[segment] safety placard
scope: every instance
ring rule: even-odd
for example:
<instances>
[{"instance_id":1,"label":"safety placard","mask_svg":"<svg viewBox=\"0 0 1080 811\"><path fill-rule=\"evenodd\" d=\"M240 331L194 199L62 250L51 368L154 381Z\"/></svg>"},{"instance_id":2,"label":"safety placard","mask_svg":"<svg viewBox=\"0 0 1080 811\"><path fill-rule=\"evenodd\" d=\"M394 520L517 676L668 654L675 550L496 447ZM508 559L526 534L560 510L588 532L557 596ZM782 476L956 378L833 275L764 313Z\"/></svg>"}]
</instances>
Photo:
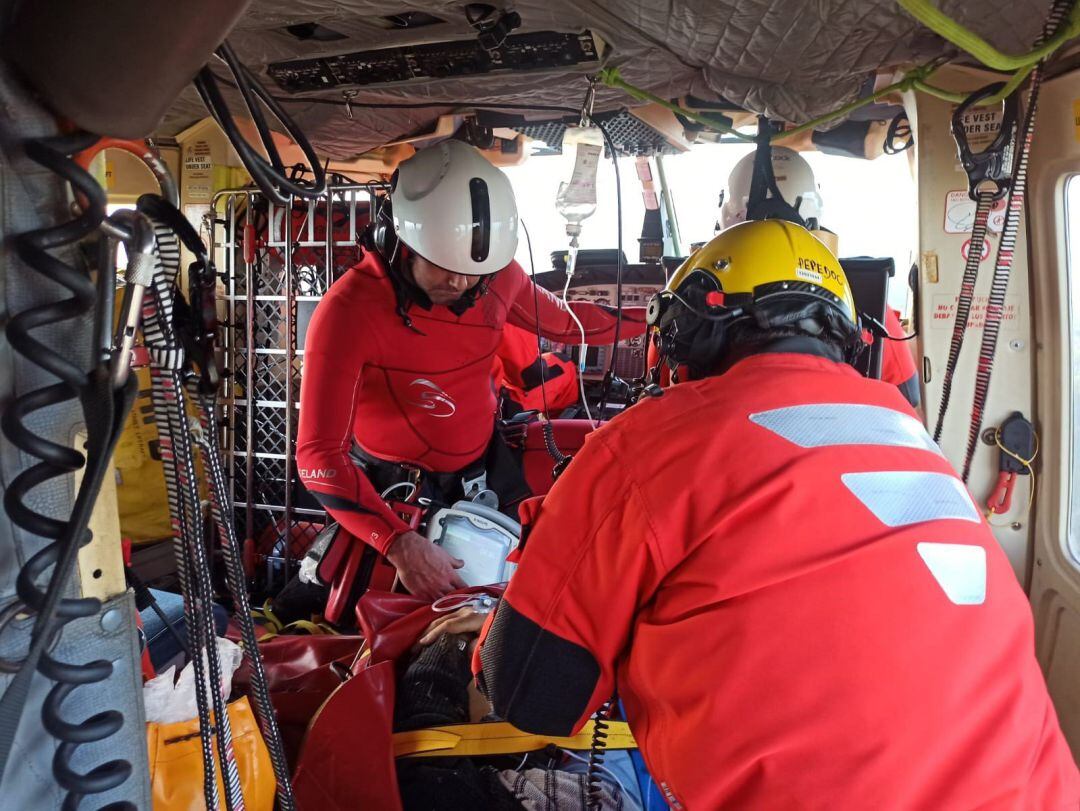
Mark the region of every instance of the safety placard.
<instances>
[{"instance_id":1,"label":"safety placard","mask_svg":"<svg viewBox=\"0 0 1080 811\"><path fill-rule=\"evenodd\" d=\"M974 154L982 151L993 142L999 132L1001 122L1003 118L1003 110L1001 105L989 108L973 106L963 115L962 120L969 147ZM965 171L958 161L953 167L960 172ZM957 105L953 105L952 112L955 113Z\"/></svg>"},{"instance_id":2,"label":"safety placard","mask_svg":"<svg viewBox=\"0 0 1080 811\"><path fill-rule=\"evenodd\" d=\"M931 317L931 325L933 329L952 330L956 312L957 296L935 295L933 299L933 309ZM985 324L988 301L988 295L976 295L973 300L967 327L969 331L975 329L982 330ZM1003 329L1019 329L1020 307L1014 302L1006 302L1001 319Z\"/></svg>"},{"instance_id":3,"label":"safety placard","mask_svg":"<svg viewBox=\"0 0 1080 811\"><path fill-rule=\"evenodd\" d=\"M961 118L969 146L973 152L979 152L991 143L998 134L1003 115L1003 110L1001 106L987 108L975 106L969 109Z\"/></svg>"},{"instance_id":4,"label":"safety placard","mask_svg":"<svg viewBox=\"0 0 1080 811\"><path fill-rule=\"evenodd\" d=\"M947 193L945 206L943 227L945 232L949 234L970 233L973 229L976 204L970 197L967 190L952 190ZM993 233L1001 233L1004 226L1007 201L1004 197L992 204L988 220L988 229Z\"/></svg>"},{"instance_id":5,"label":"safety placard","mask_svg":"<svg viewBox=\"0 0 1080 811\"><path fill-rule=\"evenodd\" d=\"M204 140L200 140L188 145L185 149L183 164L182 179L183 198L188 202L206 203L210 202L213 192L213 165L210 144Z\"/></svg>"}]
</instances>

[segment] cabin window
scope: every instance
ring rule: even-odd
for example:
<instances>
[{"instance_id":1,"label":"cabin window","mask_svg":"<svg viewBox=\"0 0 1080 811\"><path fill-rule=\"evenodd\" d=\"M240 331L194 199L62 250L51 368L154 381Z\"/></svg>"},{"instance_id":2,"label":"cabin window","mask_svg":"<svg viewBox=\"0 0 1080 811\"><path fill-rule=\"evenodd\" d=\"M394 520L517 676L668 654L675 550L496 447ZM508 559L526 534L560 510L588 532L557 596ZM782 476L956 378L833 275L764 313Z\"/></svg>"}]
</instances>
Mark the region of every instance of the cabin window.
<instances>
[{"instance_id":1,"label":"cabin window","mask_svg":"<svg viewBox=\"0 0 1080 811\"><path fill-rule=\"evenodd\" d=\"M890 305L905 313L908 308L907 275L916 251L916 193L907 154L883 156L871 161L803 151L815 174L824 200L824 225L839 234L842 256L894 257L897 272L889 291ZM736 162L754 150L752 146L729 144L698 144L685 153L665 157L665 173L673 195L684 253L692 243L711 240L719 212L719 197ZM505 170L514 188L521 217L530 232L536 271L551 270L550 253L566 249L565 221L556 210L555 201L560 182L571 178L575 152L570 148L561 155L539 155ZM599 163L596 182L598 202L596 212L582 223L581 249L615 248L617 215L615 174L610 158ZM637 263L640 235L645 209L633 157L619 160L623 202L623 248L629 262ZM527 240L521 238L516 258L527 273L531 265Z\"/></svg>"},{"instance_id":2,"label":"cabin window","mask_svg":"<svg viewBox=\"0 0 1080 811\"><path fill-rule=\"evenodd\" d=\"M1070 506L1068 518L1068 546L1074 563L1080 566L1080 450L1077 446L1080 441L1080 374L1076 371L1080 358L1080 268L1080 175L1072 175L1065 185L1065 230L1067 254L1067 275L1069 295L1069 338L1070 366L1073 370L1070 387L1071 395L1071 418L1068 445L1070 456Z\"/></svg>"}]
</instances>

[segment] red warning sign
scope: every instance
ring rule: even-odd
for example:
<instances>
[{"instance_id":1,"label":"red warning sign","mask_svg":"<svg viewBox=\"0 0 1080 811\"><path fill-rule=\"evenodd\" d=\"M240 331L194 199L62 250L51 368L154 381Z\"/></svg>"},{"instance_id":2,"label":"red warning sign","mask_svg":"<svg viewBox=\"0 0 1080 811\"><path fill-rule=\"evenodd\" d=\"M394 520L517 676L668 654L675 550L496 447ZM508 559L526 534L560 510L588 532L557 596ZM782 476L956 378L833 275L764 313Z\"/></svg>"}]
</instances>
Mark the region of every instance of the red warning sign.
<instances>
[{"instance_id":1,"label":"red warning sign","mask_svg":"<svg viewBox=\"0 0 1080 811\"><path fill-rule=\"evenodd\" d=\"M980 264L988 259L990 254L990 245L988 240L984 240L982 244L982 250L980 260ZM964 261L967 262L971 243L971 239L967 239L962 245L961 250L961 254Z\"/></svg>"},{"instance_id":2,"label":"red warning sign","mask_svg":"<svg viewBox=\"0 0 1080 811\"><path fill-rule=\"evenodd\" d=\"M935 295L933 299L933 309L930 315L932 328L951 329L955 320L957 296ZM967 326L968 330L976 329L981 330L985 325L988 302L988 295L978 295L973 298ZM1006 330L1016 330L1020 328L1020 307L1016 301L1008 301L1003 308L1001 314L1002 328Z\"/></svg>"}]
</instances>

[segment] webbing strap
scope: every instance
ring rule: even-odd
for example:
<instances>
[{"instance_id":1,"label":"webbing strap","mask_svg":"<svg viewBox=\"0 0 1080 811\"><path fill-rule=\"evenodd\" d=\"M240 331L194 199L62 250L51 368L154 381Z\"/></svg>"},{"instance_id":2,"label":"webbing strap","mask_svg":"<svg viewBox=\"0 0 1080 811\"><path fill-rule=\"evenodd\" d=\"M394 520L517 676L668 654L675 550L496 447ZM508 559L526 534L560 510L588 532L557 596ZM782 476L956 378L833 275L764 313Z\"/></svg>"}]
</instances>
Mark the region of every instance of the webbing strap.
<instances>
[{"instance_id":1,"label":"webbing strap","mask_svg":"<svg viewBox=\"0 0 1080 811\"><path fill-rule=\"evenodd\" d=\"M1008 200L1002 232L998 247L978 359L967 446L961 476L967 482L975 451L978 445L993 366L1025 194L1027 168L1037 109L1037 100L1043 74L1043 63L1039 62L1032 72L1028 106L1020 133L1015 166L1008 189ZM948 362L943 383L942 400L934 435L935 441L940 441L954 374L974 297L975 283L985 241L989 211L994 195L988 191L976 191L976 215L961 287ZM1075 0L1055 0L1041 34L1036 43L1037 48L1051 38L1063 23Z\"/></svg>"},{"instance_id":2,"label":"webbing strap","mask_svg":"<svg viewBox=\"0 0 1080 811\"><path fill-rule=\"evenodd\" d=\"M461 757L524 753L543 749L551 744L559 748L584 751L591 748L595 721L590 720L577 735L569 737L546 736L523 732L507 722L497 722L448 725L395 733L393 737L393 748L395 757L417 756L430 757ZM605 749L636 749L637 744L626 722L606 721L607 735Z\"/></svg>"},{"instance_id":3,"label":"webbing strap","mask_svg":"<svg viewBox=\"0 0 1080 811\"><path fill-rule=\"evenodd\" d=\"M940 443L944 422L950 401L953 380L967 328L974 297L976 284L988 227L989 214L993 203L994 192L987 190L976 193L977 204L968 253L958 298L947 364L944 372L942 393L934 435L934 441Z\"/></svg>"},{"instance_id":4,"label":"webbing strap","mask_svg":"<svg viewBox=\"0 0 1080 811\"><path fill-rule=\"evenodd\" d=\"M1031 75L1031 87L1021 133L1017 167L1009 194L1004 226L998 248L989 296L977 367L968 440L962 471L962 480L967 481L975 451L979 441L1004 308L1026 189L1027 170L1037 111L1038 96L1044 72L1044 63L1039 61ZM1062 25L1075 0L1056 0L1051 10L1036 47L1049 40Z\"/></svg>"},{"instance_id":5,"label":"webbing strap","mask_svg":"<svg viewBox=\"0 0 1080 811\"><path fill-rule=\"evenodd\" d=\"M199 492L194 460L194 450L179 366L170 365L178 343L173 326L173 290L180 263L179 243L172 229L153 219L158 254L153 282L143 300L143 330L151 361L151 392L169 501L178 574L185 600L185 617L194 672L204 771L204 799L208 809L220 808L212 746L215 738L224 777L226 808L230 811L243 811L245 804L232 744L231 725L220 690L222 679L212 612L211 577L203 538ZM211 718L220 719L215 727Z\"/></svg>"},{"instance_id":6,"label":"webbing strap","mask_svg":"<svg viewBox=\"0 0 1080 811\"><path fill-rule=\"evenodd\" d=\"M190 396L197 403L201 429L201 446L204 466L208 474L211 511L225 565L226 581L235 605L235 616L240 627L241 639L251 666L251 696L257 720L269 753L277 785L277 806L282 811L293 811L295 806L290 773L274 709L271 701L269 686L259 649L245 578L242 549L236 534L232 503L229 497L216 429L211 417L215 412L215 402L211 396L199 393L199 379L192 377L189 383ZM265 608L269 613L269 600Z\"/></svg>"}]
</instances>

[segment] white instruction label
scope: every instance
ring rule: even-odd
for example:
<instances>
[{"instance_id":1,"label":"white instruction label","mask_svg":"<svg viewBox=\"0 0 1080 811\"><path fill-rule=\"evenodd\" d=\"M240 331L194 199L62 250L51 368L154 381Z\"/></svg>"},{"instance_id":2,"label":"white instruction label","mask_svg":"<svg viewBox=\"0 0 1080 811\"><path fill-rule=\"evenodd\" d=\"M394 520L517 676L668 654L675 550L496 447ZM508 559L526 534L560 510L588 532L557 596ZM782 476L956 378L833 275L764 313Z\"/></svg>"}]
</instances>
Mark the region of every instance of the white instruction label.
<instances>
[{"instance_id":1,"label":"white instruction label","mask_svg":"<svg viewBox=\"0 0 1080 811\"><path fill-rule=\"evenodd\" d=\"M570 181L562 191L560 196L566 204L575 205L595 205L597 200L596 187L597 170L603 148L599 145L580 143L576 145L576 156L574 169Z\"/></svg>"}]
</instances>

